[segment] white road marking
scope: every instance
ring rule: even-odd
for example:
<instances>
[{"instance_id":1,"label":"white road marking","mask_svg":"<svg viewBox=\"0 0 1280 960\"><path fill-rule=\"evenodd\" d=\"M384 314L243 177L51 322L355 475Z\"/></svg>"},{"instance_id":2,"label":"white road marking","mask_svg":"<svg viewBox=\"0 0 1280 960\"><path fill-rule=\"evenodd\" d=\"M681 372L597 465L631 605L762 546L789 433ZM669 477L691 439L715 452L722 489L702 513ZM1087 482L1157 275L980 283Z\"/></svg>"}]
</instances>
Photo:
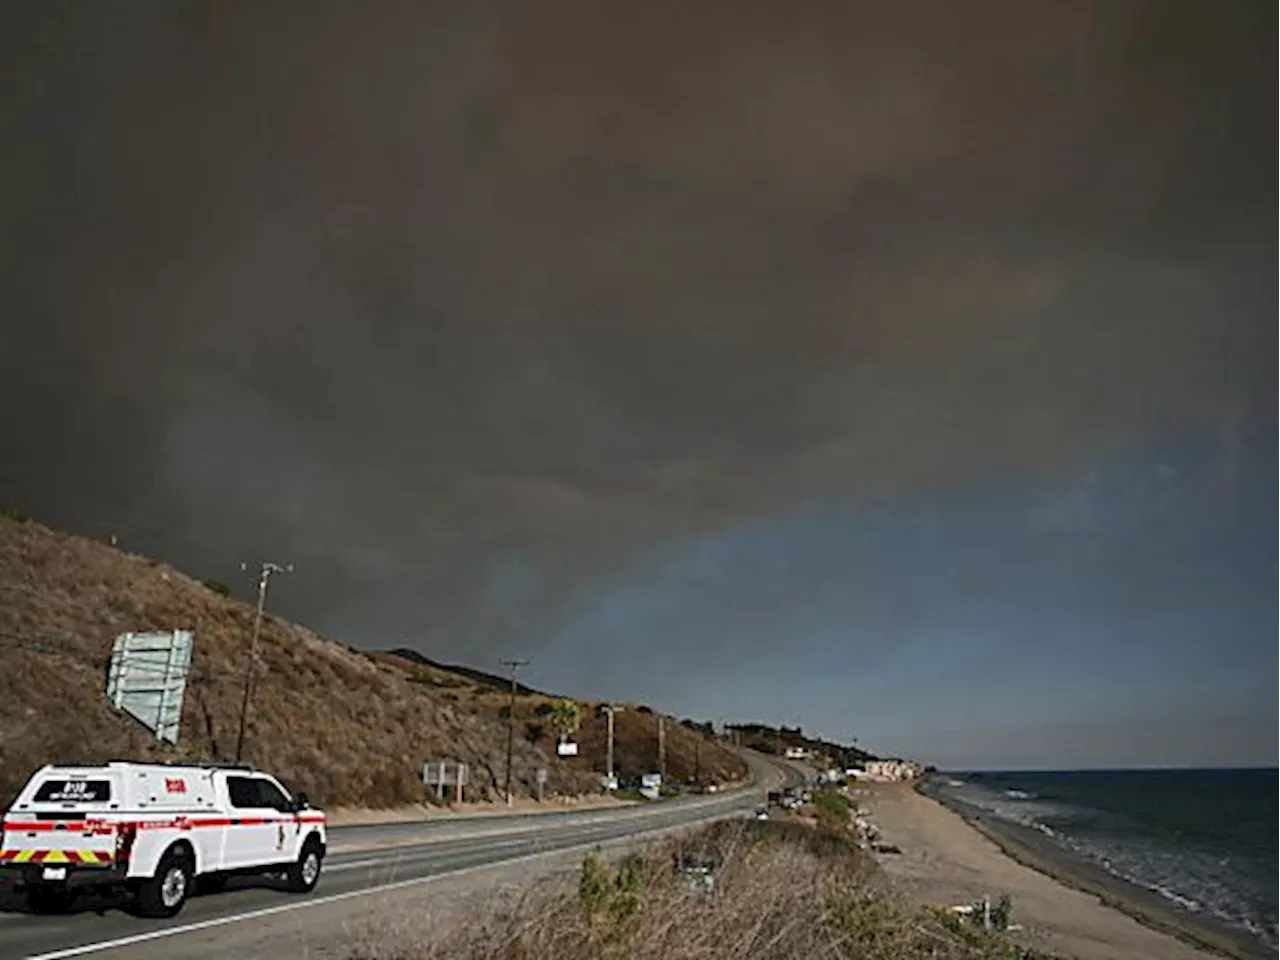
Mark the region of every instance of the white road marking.
<instances>
[{"instance_id":1,"label":"white road marking","mask_svg":"<svg viewBox=\"0 0 1280 960\"><path fill-rule=\"evenodd\" d=\"M340 863L324 867L323 874L332 873L369 866L377 866L392 867L399 866L406 855L402 853L397 853L393 856L379 857L350 862ZM532 837L485 845L485 850L525 845L536 840ZM422 851L423 855L439 855L439 851L427 849ZM469 851L459 851L465 853Z\"/></svg>"},{"instance_id":2,"label":"white road marking","mask_svg":"<svg viewBox=\"0 0 1280 960\"><path fill-rule=\"evenodd\" d=\"M460 823L449 821L426 821L354 826L403 827L428 825L427 832L379 841L373 838L367 841L349 840L339 835L341 826L330 833L328 848L331 854L355 854L394 849L399 847L426 845L517 834L533 835L545 831L556 831L568 826L589 826L652 818L661 812L642 804L615 809L576 811L570 814L567 822L549 824L531 822L542 815L534 814L514 816L506 819L527 821L523 823L496 824L490 829L457 833L441 830L437 831L437 826L467 828ZM694 811L730 803L756 788L745 788L729 793L681 801L679 809ZM554 813L553 818L559 820L561 815ZM582 817L576 823L573 817Z\"/></svg>"},{"instance_id":3,"label":"white road marking","mask_svg":"<svg viewBox=\"0 0 1280 960\"><path fill-rule=\"evenodd\" d=\"M565 847L520 856L494 862L453 869L429 876L409 879L342 893L290 903L153 931L41 954L30 955L25 960L61 960L239 922L347 900L376 893L407 888L496 866L530 861L552 855L587 849L596 846L604 840L624 840L640 839L649 833L659 833L696 825L697 821L684 823L617 837L599 838Z\"/></svg>"}]
</instances>

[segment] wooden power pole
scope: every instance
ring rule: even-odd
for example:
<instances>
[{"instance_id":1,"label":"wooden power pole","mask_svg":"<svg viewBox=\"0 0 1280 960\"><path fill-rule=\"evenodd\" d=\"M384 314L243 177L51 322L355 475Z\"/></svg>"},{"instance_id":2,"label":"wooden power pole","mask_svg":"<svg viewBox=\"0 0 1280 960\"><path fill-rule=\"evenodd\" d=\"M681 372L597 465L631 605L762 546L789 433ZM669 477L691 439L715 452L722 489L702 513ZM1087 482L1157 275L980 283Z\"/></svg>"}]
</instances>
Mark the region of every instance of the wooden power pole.
<instances>
[{"instance_id":1,"label":"wooden power pole","mask_svg":"<svg viewBox=\"0 0 1280 960\"><path fill-rule=\"evenodd\" d=\"M515 704L517 689L517 672L520 668L529 664L529 659L507 659L499 662L509 668L511 681L508 711L508 738L506 756L505 785L504 789L507 805L511 806L513 802L512 785L512 771L515 724Z\"/></svg>"}]
</instances>

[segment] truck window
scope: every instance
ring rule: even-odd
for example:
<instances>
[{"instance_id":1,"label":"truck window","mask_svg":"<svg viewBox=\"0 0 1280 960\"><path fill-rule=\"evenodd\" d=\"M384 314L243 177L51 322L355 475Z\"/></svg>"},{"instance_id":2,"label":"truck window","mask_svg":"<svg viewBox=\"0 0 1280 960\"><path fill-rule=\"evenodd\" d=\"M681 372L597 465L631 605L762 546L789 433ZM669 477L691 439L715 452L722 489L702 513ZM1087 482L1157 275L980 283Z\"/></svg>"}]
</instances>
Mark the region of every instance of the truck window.
<instances>
[{"instance_id":1,"label":"truck window","mask_svg":"<svg viewBox=\"0 0 1280 960\"><path fill-rule=\"evenodd\" d=\"M110 780L55 780L48 780L39 786L33 802L52 803L104 803L110 800Z\"/></svg>"},{"instance_id":2,"label":"truck window","mask_svg":"<svg viewBox=\"0 0 1280 960\"><path fill-rule=\"evenodd\" d=\"M257 778L256 783L260 793L260 806L272 808L278 811L287 812L290 807L289 800L276 784L268 780Z\"/></svg>"},{"instance_id":3,"label":"truck window","mask_svg":"<svg viewBox=\"0 0 1280 960\"><path fill-rule=\"evenodd\" d=\"M255 780L250 778L233 776L227 778L227 783L229 798L232 806L238 808L255 808L259 806L259 794Z\"/></svg>"}]
</instances>

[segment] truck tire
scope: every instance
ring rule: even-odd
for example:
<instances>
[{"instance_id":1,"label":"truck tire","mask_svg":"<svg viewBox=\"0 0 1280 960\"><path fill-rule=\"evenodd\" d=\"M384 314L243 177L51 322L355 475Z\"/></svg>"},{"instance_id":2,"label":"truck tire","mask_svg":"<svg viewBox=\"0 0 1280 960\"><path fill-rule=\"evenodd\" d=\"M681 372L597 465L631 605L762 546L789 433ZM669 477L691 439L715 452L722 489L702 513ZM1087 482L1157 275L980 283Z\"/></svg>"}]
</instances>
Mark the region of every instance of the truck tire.
<instances>
[{"instance_id":1,"label":"truck tire","mask_svg":"<svg viewBox=\"0 0 1280 960\"><path fill-rule=\"evenodd\" d=\"M193 865L189 856L182 850L169 850L161 859L154 876L142 882L137 889L137 909L140 914L147 917L164 918L175 916L182 908L193 885Z\"/></svg>"},{"instance_id":2,"label":"truck tire","mask_svg":"<svg viewBox=\"0 0 1280 960\"><path fill-rule=\"evenodd\" d=\"M288 887L292 892L307 893L314 889L320 876L323 857L323 848L315 838L311 837L305 841L297 861L289 867L286 876Z\"/></svg>"},{"instance_id":3,"label":"truck tire","mask_svg":"<svg viewBox=\"0 0 1280 960\"><path fill-rule=\"evenodd\" d=\"M57 914L66 912L70 907L74 899L74 893L66 888L43 886L32 886L27 889L25 896L28 908L35 914Z\"/></svg>"}]
</instances>

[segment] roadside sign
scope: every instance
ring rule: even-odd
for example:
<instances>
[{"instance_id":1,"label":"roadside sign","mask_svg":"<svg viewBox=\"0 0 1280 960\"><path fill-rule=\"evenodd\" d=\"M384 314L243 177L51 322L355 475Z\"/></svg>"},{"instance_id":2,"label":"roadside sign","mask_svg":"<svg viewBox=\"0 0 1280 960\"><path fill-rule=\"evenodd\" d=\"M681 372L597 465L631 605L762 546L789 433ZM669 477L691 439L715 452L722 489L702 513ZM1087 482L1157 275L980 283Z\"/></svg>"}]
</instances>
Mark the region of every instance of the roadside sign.
<instances>
[{"instance_id":1,"label":"roadside sign","mask_svg":"<svg viewBox=\"0 0 1280 960\"><path fill-rule=\"evenodd\" d=\"M535 780L538 785L544 785L548 779L548 772L546 768L537 768L535 775Z\"/></svg>"},{"instance_id":2,"label":"roadside sign","mask_svg":"<svg viewBox=\"0 0 1280 960\"><path fill-rule=\"evenodd\" d=\"M576 742L570 741L563 741L557 744L557 754L561 757L572 757L578 755L578 746Z\"/></svg>"},{"instance_id":3,"label":"roadside sign","mask_svg":"<svg viewBox=\"0 0 1280 960\"><path fill-rule=\"evenodd\" d=\"M162 633L124 633L116 638L108 671L106 697L115 708L132 716L153 732L157 741L176 744L178 740L186 680L190 671L193 643L192 631L176 630Z\"/></svg>"},{"instance_id":4,"label":"roadside sign","mask_svg":"<svg viewBox=\"0 0 1280 960\"><path fill-rule=\"evenodd\" d=\"M425 788L433 788L438 798L442 800L451 789L457 801L461 802L463 798L463 788L470 783L468 764L451 761L429 761L423 764L422 777Z\"/></svg>"}]
</instances>

